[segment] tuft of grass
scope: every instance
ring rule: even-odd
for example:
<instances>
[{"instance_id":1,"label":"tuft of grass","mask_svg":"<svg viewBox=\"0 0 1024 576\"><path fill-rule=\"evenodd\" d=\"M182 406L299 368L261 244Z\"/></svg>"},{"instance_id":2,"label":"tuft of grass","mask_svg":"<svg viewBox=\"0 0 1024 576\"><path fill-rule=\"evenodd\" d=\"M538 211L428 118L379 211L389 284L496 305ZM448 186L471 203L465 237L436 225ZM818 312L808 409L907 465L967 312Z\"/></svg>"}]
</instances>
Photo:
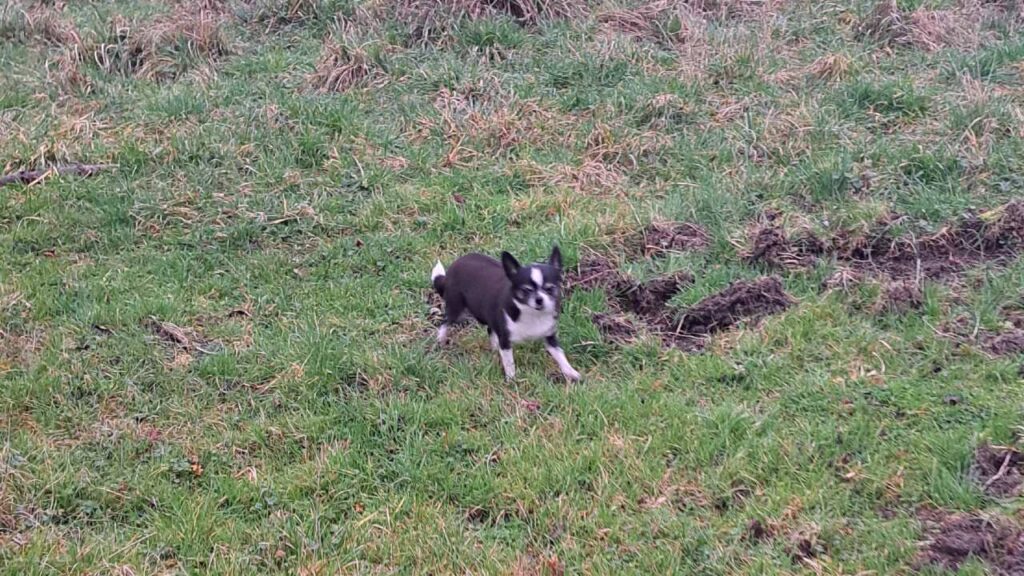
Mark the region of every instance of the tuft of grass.
<instances>
[{"instance_id":1,"label":"tuft of grass","mask_svg":"<svg viewBox=\"0 0 1024 576\"><path fill-rule=\"evenodd\" d=\"M887 117L902 119L911 119L923 117L930 109L931 101L928 96L919 92L912 84L902 81L886 81L879 83L874 83L866 81L856 81L846 85L845 94L846 105L851 109Z\"/></svg>"},{"instance_id":2,"label":"tuft of grass","mask_svg":"<svg viewBox=\"0 0 1024 576\"><path fill-rule=\"evenodd\" d=\"M171 13L155 17L148 21L137 20L133 21L120 17L114 18L111 22L106 36L93 48L92 58L104 72L153 80L167 80L175 78L201 63L217 60L231 53L231 41L227 31L225 18L222 14L202 8L195 10L188 6L181 6Z\"/></svg>"},{"instance_id":3,"label":"tuft of grass","mask_svg":"<svg viewBox=\"0 0 1024 576\"><path fill-rule=\"evenodd\" d=\"M371 86L378 87L387 81L387 75L380 64L361 47L350 47L342 41L331 38L326 38L314 71L307 80L311 88L320 93L334 92L343 93L353 88Z\"/></svg>"},{"instance_id":4,"label":"tuft of grass","mask_svg":"<svg viewBox=\"0 0 1024 576\"><path fill-rule=\"evenodd\" d=\"M74 22L61 13L60 9L42 2L23 7L16 2L9 2L0 15L0 38L8 41L25 43L37 41L56 47L82 44L82 38Z\"/></svg>"}]
</instances>

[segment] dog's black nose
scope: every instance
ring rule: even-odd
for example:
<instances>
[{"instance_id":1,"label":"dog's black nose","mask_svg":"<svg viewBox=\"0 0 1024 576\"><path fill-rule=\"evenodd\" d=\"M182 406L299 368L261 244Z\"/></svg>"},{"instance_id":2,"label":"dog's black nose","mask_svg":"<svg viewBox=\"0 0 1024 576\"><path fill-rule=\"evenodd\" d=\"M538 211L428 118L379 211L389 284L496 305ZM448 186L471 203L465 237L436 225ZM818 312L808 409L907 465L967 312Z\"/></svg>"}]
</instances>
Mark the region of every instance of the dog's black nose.
<instances>
[{"instance_id":1,"label":"dog's black nose","mask_svg":"<svg viewBox=\"0 0 1024 576\"><path fill-rule=\"evenodd\" d=\"M543 306L543 299L539 297L538 296L535 300L536 306L540 307Z\"/></svg>"}]
</instances>

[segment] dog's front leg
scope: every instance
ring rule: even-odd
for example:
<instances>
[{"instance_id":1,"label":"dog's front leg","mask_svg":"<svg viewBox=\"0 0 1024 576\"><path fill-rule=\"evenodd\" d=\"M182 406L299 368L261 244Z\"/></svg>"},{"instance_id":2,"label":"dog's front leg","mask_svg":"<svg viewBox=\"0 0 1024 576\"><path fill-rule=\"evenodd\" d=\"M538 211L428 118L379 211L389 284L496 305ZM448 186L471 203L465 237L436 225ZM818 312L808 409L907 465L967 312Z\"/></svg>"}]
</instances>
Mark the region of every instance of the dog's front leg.
<instances>
[{"instance_id":1,"label":"dog's front leg","mask_svg":"<svg viewBox=\"0 0 1024 576\"><path fill-rule=\"evenodd\" d=\"M503 337L496 333L492 333L491 340L493 346L498 350L503 370L507 381L514 380L516 371L512 349L510 340L508 336Z\"/></svg>"},{"instance_id":2,"label":"dog's front leg","mask_svg":"<svg viewBox=\"0 0 1024 576\"><path fill-rule=\"evenodd\" d=\"M546 338L546 349L558 365L560 370L564 376L570 380L575 381L579 380L582 376L569 363L564 352L560 346L557 336L553 335Z\"/></svg>"}]
</instances>

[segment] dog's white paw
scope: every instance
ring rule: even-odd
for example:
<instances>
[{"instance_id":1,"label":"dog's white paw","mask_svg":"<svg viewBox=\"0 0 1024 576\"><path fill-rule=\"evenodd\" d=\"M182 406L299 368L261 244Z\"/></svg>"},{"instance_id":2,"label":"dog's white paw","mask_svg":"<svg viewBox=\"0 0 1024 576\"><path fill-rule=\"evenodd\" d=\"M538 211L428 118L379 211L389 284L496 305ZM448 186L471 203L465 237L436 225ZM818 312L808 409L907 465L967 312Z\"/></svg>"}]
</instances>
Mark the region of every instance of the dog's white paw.
<instances>
[{"instance_id":1,"label":"dog's white paw","mask_svg":"<svg viewBox=\"0 0 1024 576\"><path fill-rule=\"evenodd\" d=\"M581 374L573 368L569 368L563 371L563 375L568 379L572 381L579 381L581 378Z\"/></svg>"}]
</instances>

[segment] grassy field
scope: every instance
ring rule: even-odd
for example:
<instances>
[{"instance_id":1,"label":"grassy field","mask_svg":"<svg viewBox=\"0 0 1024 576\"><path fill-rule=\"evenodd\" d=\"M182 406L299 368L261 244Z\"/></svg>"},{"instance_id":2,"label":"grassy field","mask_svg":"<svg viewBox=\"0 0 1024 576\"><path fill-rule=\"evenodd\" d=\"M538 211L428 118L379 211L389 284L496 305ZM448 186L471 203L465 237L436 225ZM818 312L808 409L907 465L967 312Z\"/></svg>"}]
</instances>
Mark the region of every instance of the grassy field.
<instances>
[{"instance_id":1,"label":"grassy field","mask_svg":"<svg viewBox=\"0 0 1024 576\"><path fill-rule=\"evenodd\" d=\"M4 174L73 163L116 165L89 175L43 173L0 188L0 568L7 574L651 574L886 574L1023 573L1024 265L1015 258L1024 238L1024 129L1024 8L1010 0L900 0L893 2L526 0L228 0L35 2L6 0L0 8L0 162ZM462 328L446 350L433 347L439 304L429 288L430 268L472 249L539 261L557 241L571 271L559 336L583 382L565 383L541 346L517 348L518 380L507 385L483 330Z\"/></svg>"}]
</instances>

